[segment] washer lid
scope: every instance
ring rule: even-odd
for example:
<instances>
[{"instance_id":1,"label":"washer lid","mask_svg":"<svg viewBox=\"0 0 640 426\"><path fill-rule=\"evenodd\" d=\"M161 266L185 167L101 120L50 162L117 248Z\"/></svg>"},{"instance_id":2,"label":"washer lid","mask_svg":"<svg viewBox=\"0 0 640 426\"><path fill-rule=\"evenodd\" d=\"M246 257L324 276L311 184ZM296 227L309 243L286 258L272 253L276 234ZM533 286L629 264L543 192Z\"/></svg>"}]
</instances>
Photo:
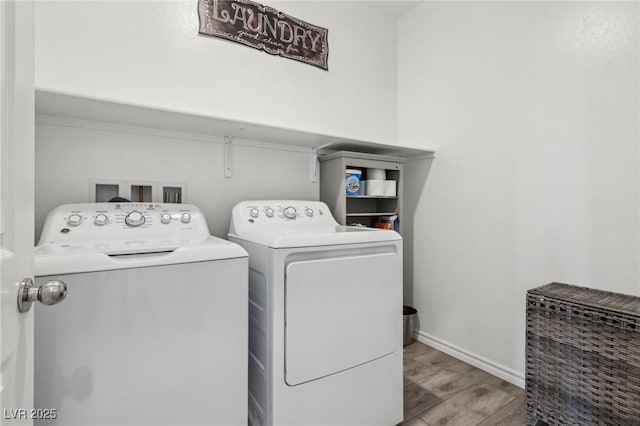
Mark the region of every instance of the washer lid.
<instances>
[{"instance_id":1,"label":"washer lid","mask_svg":"<svg viewBox=\"0 0 640 426\"><path fill-rule=\"evenodd\" d=\"M71 242L54 242L36 247L34 259L35 276L43 276L87 272L146 267L207 261L212 261L248 257L246 251L238 245L216 237L209 236L202 241L195 242L183 241L166 241L162 242L150 241L135 241L140 246L130 247L126 251L122 242L95 242L91 241Z\"/></svg>"},{"instance_id":2,"label":"washer lid","mask_svg":"<svg viewBox=\"0 0 640 426\"><path fill-rule=\"evenodd\" d=\"M332 216L330 211L325 203L316 201L274 200L263 200L261 201L245 201L238 204L233 208L230 229L228 236L236 239L243 240L274 248L288 248L393 241L397 241L403 238L394 231L371 228L363 228L339 225Z\"/></svg>"}]
</instances>

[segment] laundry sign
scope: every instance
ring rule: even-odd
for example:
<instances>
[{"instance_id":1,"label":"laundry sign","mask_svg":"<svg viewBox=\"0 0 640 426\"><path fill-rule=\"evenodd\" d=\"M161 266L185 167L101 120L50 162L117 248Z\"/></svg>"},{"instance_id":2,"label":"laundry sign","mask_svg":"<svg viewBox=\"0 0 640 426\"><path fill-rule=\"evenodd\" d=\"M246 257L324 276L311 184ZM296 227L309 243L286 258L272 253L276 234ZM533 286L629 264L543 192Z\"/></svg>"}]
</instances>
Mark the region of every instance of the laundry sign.
<instances>
[{"instance_id":1,"label":"laundry sign","mask_svg":"<svg viewBox=\"0 0 640 426\"><path fill-rule=\"evenodd\" d=\"M275 9L247 0L199 0L198 6L199 18L199 33L205 35L221 38L243 44L276 55L310 64L328 70L328 30L308 23L282 13Z\"/></svg>"}]
</instances>

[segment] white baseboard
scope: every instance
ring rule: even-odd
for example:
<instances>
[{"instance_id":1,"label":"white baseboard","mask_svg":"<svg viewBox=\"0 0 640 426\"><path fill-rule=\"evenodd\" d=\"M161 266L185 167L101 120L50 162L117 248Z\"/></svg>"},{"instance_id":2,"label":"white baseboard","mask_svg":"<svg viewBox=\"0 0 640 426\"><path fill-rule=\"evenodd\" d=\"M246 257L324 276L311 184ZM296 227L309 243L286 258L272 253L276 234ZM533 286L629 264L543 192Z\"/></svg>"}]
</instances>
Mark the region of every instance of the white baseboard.
<instances>
[{"instance_id":1,"label":"white baseboard","mask_svg":"<svg viewBox=\"0 0 640 426\"><path fill-rule=\"evenodd\" d=\"M499 364L493 361L476 354L467 351L441 339L437 338L420 330L416 335L416 340L443 352L462 361L474 366L521 388L525 388L525 381L524 374Z\"/></svg>"}]
</instances>

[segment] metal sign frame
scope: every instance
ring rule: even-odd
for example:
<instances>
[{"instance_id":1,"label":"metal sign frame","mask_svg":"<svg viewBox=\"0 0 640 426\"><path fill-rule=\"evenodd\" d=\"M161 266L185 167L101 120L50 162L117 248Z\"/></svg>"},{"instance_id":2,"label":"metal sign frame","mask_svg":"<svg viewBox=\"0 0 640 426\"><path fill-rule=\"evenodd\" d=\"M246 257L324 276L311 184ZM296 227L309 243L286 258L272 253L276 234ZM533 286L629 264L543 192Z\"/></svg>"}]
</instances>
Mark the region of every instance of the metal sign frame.
<instances>
[{"instance_id":1,"label":"metal sign frame","mask_svg":"<svg viewBox=\"0 0 640 426\"><path fill-rule=\"evenodd\" d=\"M328 71L328 29L313 25L290 16L270 7L247 0L198 0L199 30L200 34L224 39L258 49L270 54L279 56L316 66Z\"/></svg>"}]
</instances>

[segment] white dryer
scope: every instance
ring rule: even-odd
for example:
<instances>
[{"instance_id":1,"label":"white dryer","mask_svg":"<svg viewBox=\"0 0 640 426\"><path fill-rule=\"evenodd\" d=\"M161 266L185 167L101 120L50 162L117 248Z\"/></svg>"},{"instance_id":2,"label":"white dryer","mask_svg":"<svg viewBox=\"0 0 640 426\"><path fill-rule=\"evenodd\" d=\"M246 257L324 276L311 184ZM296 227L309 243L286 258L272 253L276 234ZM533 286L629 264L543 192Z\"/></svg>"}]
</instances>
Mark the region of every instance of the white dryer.
<instances>
[{"instance_id":1,"label":"white dryer","mask_svg":"<svg viewBox=\"0 0 640 426\"><path fill-rule=\"evenodd\" d=\"M249 422L253 425L395 425L403 420L402 333L402 239L395 231L340 226L333 218L328 207L320 201L241 201L232 211L229 239L243 246L249 254Z\"/></svg>"},{"instance_id":2,"label":"white dryer","mask_svg":"<svg viewBox=\"0 0 640 426\"><path fill-rule=\"evenodd\" d=\"M247 253L238 245L211 236L202 212L193 205L145 203L64 204L49 213L35 256L36 285L53 279L66 282L68 293L66 300L58 306L37 305L35 317L35 408L55 410L55 417L36 424L83 425L237 425L247 424Z\"/></svg>"}]
</instances>

